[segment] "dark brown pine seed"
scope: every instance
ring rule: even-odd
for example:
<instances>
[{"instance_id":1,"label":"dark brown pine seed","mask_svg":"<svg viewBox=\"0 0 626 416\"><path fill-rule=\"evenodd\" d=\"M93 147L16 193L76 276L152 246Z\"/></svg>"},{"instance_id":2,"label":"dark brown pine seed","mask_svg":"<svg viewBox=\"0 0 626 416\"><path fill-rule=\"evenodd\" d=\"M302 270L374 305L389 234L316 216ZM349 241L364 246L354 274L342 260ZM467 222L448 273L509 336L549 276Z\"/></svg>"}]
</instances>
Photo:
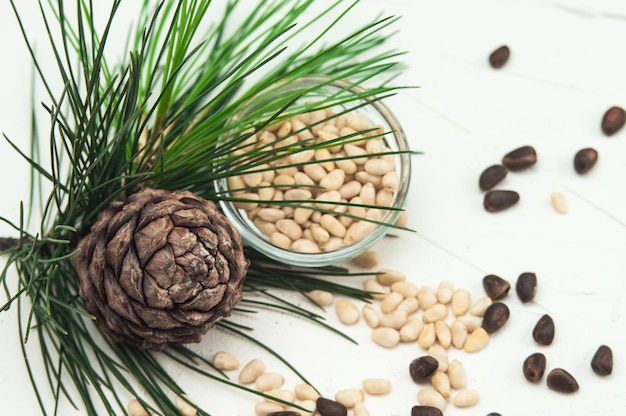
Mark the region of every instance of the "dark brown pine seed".
<instances>
[{"instance_id":1,"label":"dark brown pine seed","mask_svg":"<svg viewBox=\"0 0 626 416\"><path fill-rule=\"evenodd\" d=\"M538 320L533 330L532 335L534 339L538 344L543 345L549 345L553 342L555 334L555 328L553 319L549 315L545 314Z\"/></svg>"},{"instance_id":2,"label":"dark brown pine seed","mask_svg":"<svg viewBox=\"0 0 626 416\"><path fill-rule=\"evenodd\" d=\"M617 106L613 106L606 111L603 117L601 125L602 130L605 135L610 136L616 133L623 127L626 122L626 111L622 108Z\"/></svg>"},{"instance_id":3,"label":"dark brown pine seed","mask_svg":"<svg viewBox=\"0 0 626 416\"><path fill-rule=\"evenodd\" d=\"M481 174L479 178L479 186L481 190L485 191L491 189L505 178L508 174L508 170L505 166L501 165L492 165L484 170Z\"/></svg>"},{"instance_id":4,"label":"dark brown pine seed","mask_svg":"<svg viewBox=\"0 0 626 416\"><path fill-rule=\"evenodd\" d=\"M438 369L439 363L434 357L428 355L419 357L411 361L409 368L409 372L411 377L415 383L421 383L429 381L431 375Z\"/></svg>"},{"instance_id":5,"label":"dark brown pine seed","mask_svg":"<svg viewBox=\"0 0 626 416\"><path fill-rule=\"evenodd\" d=\"M318 413L322 416L347 416L347 408L342 404L332 400L323 397L319 397L316 401L316 405Z\"/></svg>"},{"instance_id":6,"label":"dark brown pine seed","mask_svg":"<svg viewBox=\"0 0 626 416\"><path fill-rule=\"evenodd\" d=\"M502 164L510 170L513 171L517 171L525 169L533 165L537 162L537 154L535 149L531 146L526 145L513 150L505 155L502 160Z\"/></svg>"},{"instance_id":7,"label":"dark brown pine seed","mask_svg":"<svg viewBox=\"0 0 626 416\"><path fill-rule=\"evenodd\" d=\"M550 371L547 377L547 384L550 389L560 392L565 393L571 393L575 392L579 390L579 386L577 382L573 376L562 368L557 368Z\"/></svg>"},{"instance_id":8,"label":"dark brown pine seed","mask_svg":"<svg viewBox=\"0 0 626 416\"><path fill-rule=\"evenodd\" d=\"M486 294L494 301L499 300L505 297L508 293L510 289L510 283L504 279L496 275L491 274L484 277L482 283Z\"/></svg>"},{"instance_id":9,"label":"dark brown pine seed","mask_svg":"<svg viewBox=\"0 0 626 416\"><path fill-rule=\"evenodd\" d=\"M302 415L298 412L294 411L280 411L276 412L272 412L267 415L269 416L300 416Z\"/></svg>"},{"instance_id":10,"label":"dark brown pine seed","mask_svg":"<svg viewBox=\"0 0 626 416\"><path fill-rule=\"evenodd\" d=\"M591 366L594 372L600 375L604 376L612 374L613 364L613 356L611 348L605 345L601 345L595 353L591 362Z\"/></svg>"},{"instance_id":11,"label":"dark brown pine seed","mask_svg":"<svg viewBox=\"0 0 626 416\"><path fill-rule=\"evenodd\" d=\"M509 208L514 205L519 201L520 197L518 193L514 191L506 190L495 190L487 192L485 195L483 203L484 207L487 211L492 213L501 211Z\"/></svg>"},{"instance_id":12,"label":"dark brown pine seed","mask_svg":"<svg viewBox=\"0 0 626 416\"><path fill-rule=\"evenodd\" d=\"M584 174L590 171L595 165L598 159L598 153L595 149L591 148L582 149L575 154L574 161L574 167L577 173Z\"/></svg>"},{"instance_id":13,"label":"dark brown pine seed","mask_svg":"<svg viewBox=\"0 0 626 416\"><path fill-rule=\"evenodd\" d=\"M504 66L507 62L510 56L510 49L507 45L503 45L498 48L492 52L489 56L489 63L493 68L498 69Z\"/></svg>"},{"instance_id":14,"label":"dark brown pine seed","mask_svg":"<svg viewBox=\"0 0 626 416\"><path fill-rule=\"evenodd\" d=\"M522 302L526 303L531 301L534 299L537 289L537 278L535 273L529 272L521 273L516 283L516 291L519 298Z\"/></svg>"},{"instance_id":15,"label":"dark brown pine seed","mask_svg":"<svg viewBox=\"0 0 626 416\"><path fill-rule=\"evenodd\" d=\"M546 368L546 358L544 354L538 352L534 353L527 357L523 364L523 372L526 379L532 382L536 382L540 380L543 376Z\"/></svg>"},{"instance_id":16,"label":"dark brown pine seed","mask_svg":"<svg viewBox=\"0 0 626 416\"><path fill-rule=\"evenodd\" d=\"M412 410L411 411L411 416L443 416L443 414L441 410L435 407L429 406L417 405L419 406L413 406Z\"/></svg>"},{"instance_id":17,"label":"dark brown pine seed","mask_svg":"<svg viewBox=\"0 0 626 416\"><path fill-rule=\"evenodd\" d=\"M506 304L499 302L494 302L486 308L484 315L482 323L482 327L489 333L493 333L500 329L508 320L510 315L510 311Z\"/></svg>"}]
</instances>

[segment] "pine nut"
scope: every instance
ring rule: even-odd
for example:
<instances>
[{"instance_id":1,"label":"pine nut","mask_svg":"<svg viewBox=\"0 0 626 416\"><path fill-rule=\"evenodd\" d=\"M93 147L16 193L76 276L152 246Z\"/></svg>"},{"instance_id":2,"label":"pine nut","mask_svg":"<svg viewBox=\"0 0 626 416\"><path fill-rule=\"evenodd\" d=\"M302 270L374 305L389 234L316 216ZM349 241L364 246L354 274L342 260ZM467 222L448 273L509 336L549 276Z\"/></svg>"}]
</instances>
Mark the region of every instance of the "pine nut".
<instances>
[{"instance_id":1,"label":"pine nut","mask_svg":"<svg viewBox=\"0 0 626 416\"><path fill-rule=\"evenodd\" d=\"M362 187L361 183L355 180L353 180L344 184L339 188L339 192L342 198L349 200L359 195Z\"/></svg>"},{"instance_id":2,"label":"pine nut","mask_svg":"<svg viewBox=\"0 0 626 416\"><path fill-rule=\"evenodd\" d=\"M343 147L345 151L347 156L353 157L355 158L351 159L356 165L364 165L368 159L366 150L360 147L353 144L345 144Z\"/></svg>"},{"instance_id":3,"label":"pine nut","mask_svg":"<svg viewBox=\"0 0 626 416\"><path fill-rule=\"evenodd\" d=\"M450 394L451 388L449 379L446 373L438 369L431 377L431 383L435 390L441 394L446 399Z\"/></svg>"},{"instance_id":4,"label":"pine nut","mask_svg":"<svg viewBox=\"0 0 626 416\"><path fill-rule=\"evenodd\" d=\"M311 385L303 383L295 385L294 392L297 398L302 401L309 400L314 402L320 395Z\"/></svg>"},{"instance_id":5,"label":"pine nut","mask_svg":"<svg viewBox=\"0 0 626 416\"><path fill-rule=\"evenodd\" d=\"M260 402L255 405L255 416L267 416L273 413L283 411L285 410L285 407L277 403L269 402Z\"/></svg>"},{"instance_id":6,"label":"pine nut","mask_svg":"<svg viewBox=\"0 0 626 416\"><path fill-rule=\"evenodd\" d=\"M293 220L297 223L301 225L307 222L315 210L311 210L313 209L298 206L300 207L295 208L293 216ZM310 204L302 204L305 206L310 206Z\"/></svg>"},{"instance_id":7,"label":"pine nut","mask_svg":"<svg viewBox=\"0 0 626 416\"><path fill-rule=\"evenodd\" d=\"M326 176L327 172L319 163L309 164L303 165L303 169L304 173L308 175L311 179L317 183Z\"/></svg>"},{"instance_id":8,"label":"pine nut","mask_svg":"<svg viewBox=\"0 0 626 416\"><path fill-rule=\"evenodd\" d=\"M148 412L147 411L142 405L139 400L135 399L133 399L128 403L127 407L128 413L129 411L130 416L149 416Z\"/></svg>"},{"instance_id":9,"label":"pine nut","mask_svg":"<svg viewBox=\"0 0 626 416\"><path fill-rule=\"evenodd\" d=\"M341 404L350 409L354 407L356 403L364 401L364 396L363 392L359 389L344 389L336 392L335 397L335 401Z\"/></svg>"},{"instance_id":10,"label":"pine nut","mask_svg":"<svg viewBox=\"0 0 626 416\"><path fill-rule=\"evenodd\" d=\"M449 364L447 373L450 382L450 386L455 389L461 389L466 387L467 383L467 378L466 373L464 367L461 362L454 358Z\"/></svg>"},{"instance_id":11,"label":"pine nut","mask_svg":"<svg viewBox=\"0 0 626 416\"><path fill-rule=\"evenodd\" d=\"M426 323L439 321L445 319L448 313L448 307L442 304L436 303L424 311L423 319Z\"/></svg>"},{"instance_id":12,"label":"pine nut","mask_svg":"<svg viewBox=\"0 0 626 416\"><path fill-rule=\"evenodd\" d=\"M378 327L380 324L380 316L373 307L369 305L365 305L362 309L362 314L365 321L368 326L373 329Z\"/></svg>"},{"instance_id":13,"label":"pine nut","mask_svg":"<svg viewBox=\"0 0 626 416\"><path fill-rule=\"evenodd\" d=\"M430 287L426 286L422 286L418 292L417 297L420 307L426 310L436 304L437 304L437 297L435 291Z\"/></svg>"},{"instance_id":14,"label":"pine nut","mask_svg":"<svg viewBox=\"0 0 626 416\"><path fill-rule=\"evenodd\" d=\"M264 362L259 359L253 359L245 365L239 374L238 378L239 384L249 384L255 382L258 377L262 375L265 371L265 366Z\"/></svg>"},{"instance_id":15,"label":"pine nut","mask_svg":"<svg viewBox=\"0 0 626 416\"><path fill-rule=\"evenodd\" d=\"M473 332L476 328L481 327L482 323L482 322L481 318L474 315L464 315L459 317L456 319L466 327L468 332Z\"/></svg>"},{"instance_id":16,"label":"pine nut","mask_svg":"<svg viewBox=\"0 0 626 416\"><path fill-rule=\"evenodd\" d=\"M239 362L235 357L228 353L223 351L219 351L213 356L212 363L218 370L223 370L228 371L237 369L239 366Z\"/></svg>"},{"instance_id":17,"label":"pine nut","mask_svg":"<svg viewBox=\"0 0 626 416\"><path fill-rule=\"evenodd\" d=\"M276 403L280 404L284 406L285 405L275 400L274 399L278 399L286 402L293 403L295 399L295 393L289 390L283 389L277 388L279 389L274 389L266 391L263 393L274 398L265 398L265 400L272 403Z\"/></svg>"},{"instance_id":18,"label":"pine nut","mask_svg":"<svg viewBox=\"0 0 626 416\"><path fill-rule=\"evenodd\" d=\"M317 244L310 240L304 239L300 239L295 241L294 241L291 247L294 251L301 253L317 253L321 251L320 247Z\"/></svg>"},{"instance_id":19,"label":"pine nut","mask_svg":"<svg viewBox=\"0 0 626 416\"><path fill-rule=\"evenodd\" d=\"M301 416L314 416L316 413L316 401L308 399L307 400L303 400L297 404L301 407L308 410L304 411L298 408L288 406L286 410L295 412Z\"/></svg>"},{"instance_id":20,"label":"pine nut","mask_svg":"<svg viewBox=\"0 0 626 416\"><path fill-rule=\"evenodd\" d=\"M437 289L436 294L438 302L447 305L451 301L454 291L454 287L452 283L448 281L441 281Z\"/></svg>"},{"instance_id":21,"label":"pine nut","mask_svg":"<svg viewBox=\"0 0 626 416\"><path fill-rule=\"evenodd\" d=\"M379 300L384 299L387 295L387 290L380 284L378 280L369 279L364 282L364 290L370 294L374 299Z\"/></svg>"},{"instance_id":22,"label":"pine nut","mask_svg":"<svg viewBox=\"0 0 626 416\"><path fill-rule=\"evenodd\" d=\"M289 163L292 164L303 164L309 161L314 158L315 152L316 151L309 149L305 149L307 150L303 150L290 154L289 157Z\"/></svg>"},{"instance_id":23,"label":"pine nut","mask_svg":"<svg viewBox=\"0 0 626 416\"><path fill-rule=\"evenodd\" d=\"M325 229L332 235L336 237L343 238L346 234L346 228L333 216L329 214L323 214L320 220L320 225Z\"/></svg>"},{"instance_id":24,"label":"pine nut","mask_svg":"<svg viewBox=\"0 0 626 416\"><path fill-rule=\"evenodd\" d=\"M356 323L360 317L360 313L357 307L351 301L344 299L338 299L335 304L335 309L338 319L343 323L347 325L351 325Z\"/></svg>"},{"instance_id":25,"label":"pine nut","mask_svg":"<svg viewBox=\"0 0 626 416\"><path fill-rule=\"evenodd\" d=\"M408 319L408 313L405 311L401 311L395 310L385 314L380 318L379 325L382 327L386 327L393 328L398 330L405 325Z\"/></svg>"},{"instance_id":26,"label":"pine nut","mask_svg":"<svg viewBox=\"0 0 626 416\"><path fill-rule=\"evenodd\" d=\"M258 391L264 392L266 391L280 388L284 383L284 377L281 375L276 373L268 372L269 373L264 373L258 376L255 381L255 386Z\"/></svg>"},{"instance_id":27,"label":"pine nut","mask_svg":"<svg viewBox=\"0 0 626 416\"><path fill-rule=\"evenodd\" d=\"M382 188L392 193L398 191L400 181L397 171L390 171L383 175L382 180Z\"/></svg>"},{"instance_id":28,"label":"pine nut","mask_svg":"<svg viewBox=\"0 0 626 416\"><path fill-rule=\"evenodd\" d=\"M567 200L564 194L560 192L553 192L550 198L552 207L560 214L567 214L569 210Z\"/></svg>"},{"instance_id":29,"label":"pine nut","mask_svg":"<svg viewBox=\"0 0 626 416\"><path fill-rule=\"evenodd\" d=\"M480 299L470 306L469 311L470 314L481 317L485 315L484 314L486 310L492 303L493 302L491 298L487 296L481 298Z\"/></svg>"},{"instance_id":30,"label":"pine nut","mask_svg":"<svg viewBox=\"0 0 626 416\"><path fill-rule=\"evenodd\" d=\"M276 223L279 220L285 218L285 212L277 208L264 208L260 210L257 214L258 218L264 221Z\"/></svg>"},{"instance_id":31,"label":"pine nut","mask_svg":"<svg viewBox=\"0 0 626 416\"><path fill-rule=\"evenodd\" d=\"M373 232L376 227L376 224L366 221L357 221L350 225L343 240L346 245L351 245L358 242L362 240L372 232Z\"/></svg>"},{"instance_id":32,"label":"pine nut","mask_svg":"<svg viewBox=\"0 0 626 416\"><path fill-rule=\"evenodd\" d=\"M422 320L417 318L410 318L404 326L400 330L400 337L401 341L406 342L412 342L418 340L419 337L424 328L424 324Z\"/></svg>"},{"instance_id":33,"label":"pine nut","mask_svg":"<svg viewBox=\"0 0 626 416\"><path fill-rule=\"evenodd\" d=\"M418 343L422 348L427 350L429 348L433 345L436 339L436 334L435 330L434 323L426 323L418 338Z\"/></svg>"},{"instance_id":34,"label":"pine nut","mask_svg":"<svg viewBox=\"0 0 626 416\"><path fill-rule=\"evenodd\" d=\"M374 185L372 183L368 182L363 185L359 194L359 196L362 200L364 204L369 205L375 205L376 201L375 202L376 192Z\"/></svg>"},{"instance_id":35,"label":"pine nut","mask_svg":"<svg viewBox=\"0 0 626 416\"><path fill-rule=\"evenodd\" d=\"M368 394L373 395L384 395L389 393L391 389L391 382L385 379L375 378L371 378L369 379L365 379L362 383L363 390Z\"/></svg>"},{"instance_id":36,"label":"pine nut","mask_svg":"<svg viewBox=\"0 0 626 416\"><path fill-rule=\"evenodd\" d=\"M421 405L435 407L442 411L445 407L446 403L446 399L438 392L434 389L430 388L426 388L424 389L420 389L417 394L417 400Z\"/></svg>"},{"instance_id":37,"label":"pine nut","mask_svg":"<svg viewBox=\"0 0 626 416\"><path fill-rule=\"evenodd\" d=\"M365 171L371 175L380 176L384 175L388 173L393 170L393 167L387 160L378 158L369 159L365 162L364 167Z\"/></svg>"},{"instance_id":38,"label":"pine nut","mask_svg":"<svg viewBox=\"0 0 626 416\"><path fill-rule=\"evenodd\" d=\"M182 416L193 416L197 415L197 409L189 403L186 395L181 396L176 396L175 402L177 408L180 412Z\"/></svg>"},{"instance_id":39,"label":"pine nut","mask_svg":"<svg viewBox=\"0 0 626 416\"><path fill-rule=\"evenodd\" d=\"M453 400L453 404L457 407L469 407L475 405L479 399L479 395L477 391L473 389L463 389L457 393Z\"/></svg>"},{"instance_id":40,"label":"pine nut","mask_svg":"<svg viewBox=\"0 0 626 416\"><path fill-rule=\"evenodd\" d=\"M450 326L451 338L452 345L459 349L462 349L464 345L468 335L468 330L466 326L458 318L452 322Z\"/></svg>"},{"instance_id":41,"label":"pine nut","mask_svg":"<svg viewBox=\"0 0 626 416\"><path fill-rule=\"evenodd\" d=\"M453 294L451 301L451 306L453 314L458 317L465 314L468 310L470 306L471 298L469 291L465 289L457 289Z\"/></svg>"},{"instance_id":42,"label":"pine nut","mask_svg":"<svg viewBox=\"0 0 626 416\"><path fill-rule=\"evenodd\" d=\"M325 252L335 251L336 250L340 248L343 244L343 240L337 237L330 237L329 241L322 246L321 245L321 249Z\"/></svg>"},{"instance_id":43,"label":"pine nut","mask_svg":"<svg viewBox=\"0 0 626 416\"><path fill-rule=\"evenodd\" d=\"M419 304L416 298L414 297L408 297L403 299L401 303L397 306L396 310L398 311L402 310L407 312L409 315L419 310Z\"/></svg>"},{"instance_id":44,"label":"pine nut","mask_svg":"<svg viewBox=\"0 0 626 416\"><path fill-rule=\"evenodd\" d=\"M475 352L485 348L489 341L489 336L487 332L481 327L474 330L468 337L465 342L463 349L467 352Z\"/></svg>"},{"instance_id":45,"label":"pine nut","mask_svg":"<svg viewBox=\"0 0 626 416\"><path fill-rule=\"evenodd\" d=\"M330 305L333 301L333 294L327 291L316 289L309 292L308 295L317 305L322 306L326 306Z\"/></svg>"},{"instance_id":46,"label":"pine nut","mask_svg":"<svg viewBox=\"0 0 626 416\"><path fill-rule=\"evenodd\" d=\"M379 345L388 348L395 347L399 343L400 339L400 335L398 331L392 328L384 328L380 327L373 330L371 336L372 340Z\"/></svg>"},{"instance_id":47,"label":"pine nut","mask_svg":"<svg viewBox=\"0 0 626 416\"><path fill-rule=\"evenodd\" d=\"M363 268L370 269L375 268L380 262L380 255L378 252L369 250L359 255L352 260L354 264L358 266Z\"/></svg>"},{"instance_id":48,"label":"pine nut","mask_svg":"<svg viewBox=\"0 0 626 416\"><path fill-rule=\"evenodd\" d=\"M284 192L283 197L285 201L304 201L312 199L312 193L310 190L302 188L295 188L293 189L289 189Z\"/></svg>"},{"instance_id":49,"label":"pine nut","mask_svg":"<svg viewBox=\"0 0 626 416\"><path fill-rule=\"evenodd\" d=\"M322 179L320 180L319 185L323 188L329 190L339 190L344 183L345 176L345 172L340 169L335 169L330 172Z\"/></svg>"},{"instance_id":50,"label":"pine nut","mask_svg":"<svg viewBox=\"0 0 626 416\"><path fill-rule=\"evenodd\" d=\"M376 277L376 281L384 286L390 286L395 283L406 280L406 275L398 271L393 270L389 269L380 269Z\"/></svg>"},{"instance_id":51,"label":"pine nut","mask_svg":"<svg viewBox=\"0 0 626 416\"><path fill-rule=\"evenodd\" d=\"M400 303L401 303L403 299L402 295L396 292L391 292L383 299L380 305L381 311L386 314L395 310Z\"/></svg>"},{"instance_id":52,"label":"pine nut","mask_svg":"<svg viewBox=\"0 0 626 416\"><path fill-rule=\"evenodd\" d=\"M443 348L448 348L451 344L452 339L451 330L446 321L442 320L435 321L435 329L437 341Z\"/></svg>"},{"instance_id":53,"label":"pine nut","mask_svg":"<svg viewBox=\"0 0 626 416\"><path fill-rule=\"evenodd\" d=\"M235 207L248 211L251 211L255 209L259 206L258 200L260 199L259 195L254 193L241 193L236 195L239 198L243 199L248 201L242 201L234 202Z\"/></svg>"},{"instance_id":54,"label":"pine nut","mask_svg":"<svg viewBox=\"0 0 626 416\"><path fill-rule=\"evenodd\" d=\"M414 283L407 281L399 281L391 284L391 290L395 292L399 293L405 298L416 298L418 291L418 287Z\"/></svg>"},{"instance_id":55,"label":"pine nut","mask_svg":"<svg viewBox=\"0 0 626 416\"><path fill-rule=\"evenodd\" d=\"M428 348L428 354L437 360L438 364L438 370L444 372L448 371L448 355L446 349L442 346L438 344L434 344Z\"/></svg>"},{"instance_id":56,"label":"pine nut","mask_svg":"<svg viewBox=\"0 0 626 416\"><path fill-rule=\"evenodd\" d=\"M250 187L254 187L258 186L261 182L263 178L262 177L262 173L260 172L256 172L252 173L246 173L242 175L243 182L244 182L246 186Z\"/></svg>"},{"instance_id":57,"label":"pine nut","mask_svg":"<svg viewBox=\"0 0 626 416\"><path fill-rule=\"evenodd\" d=\"M370 413L362 402L358 402L354 407L353 412L354 416L370 416Z\"/></svg>"},{"instance_id":58,"label":"pine nut","mask_svg":"<svg viewBox=\"0 0 626 416\"><path fill-rule=\"evenodd\" d=\"M272 233L270 236L270 242L274 245L281 248L286 249L287 249L292 246L292 241L290 238L283 234L277 231L277 232Z\"/></svg>"}]
</instances>

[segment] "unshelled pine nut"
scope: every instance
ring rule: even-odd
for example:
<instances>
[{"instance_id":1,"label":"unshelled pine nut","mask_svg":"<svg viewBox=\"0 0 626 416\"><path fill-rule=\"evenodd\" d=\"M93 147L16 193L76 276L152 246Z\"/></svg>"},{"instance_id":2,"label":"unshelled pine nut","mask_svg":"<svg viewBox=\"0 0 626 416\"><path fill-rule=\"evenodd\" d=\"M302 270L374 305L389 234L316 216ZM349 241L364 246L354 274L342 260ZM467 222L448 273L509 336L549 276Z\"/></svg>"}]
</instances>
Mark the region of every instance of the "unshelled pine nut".
<instances>
[{"instance_id":1,"label":"unshelled pine nut","mask_svg":"<svg viewBox=\"0 0 626 416\"><path fill-rule=\"evenodd\" d=\"M461 389L466 387L467 383L467 378L465 370L463 365L458 359L454 359L449 363L447 372L451 387L455 389Z\"/></svg>"},{"instance_id":2,"label":"unshelled pine nut","mask_svg":"<svg viewBox=\"0 0 626 416\"><path fill-rule=\"evenodd\" d=\"M397 307L402 301L403 299L402 295L396 292L391 292L383 299L380 305L381 311L384 313L388 313L394 311Z\"/></svg>"},{"instance_id":3,"label":"unshelled pine nut","mask_svg":"<svg viewBox=\"0 0 626 416\"><path fill-rule=\"evenodd\" d=\"M368 327L374 329L380 326L380 316L376 310L370 305L364 305L361 312L363 317Z\"/></svg>"},{"instance_id":4,"label":"unshelled pine nut","mask_svg":"<svg viewBox=\"0 0 626 416\"><path fill-rule=\"evenodd\" d=\"M450 328L445 320L440 320L435 322L435 329L437 341L443 348L448 348L451 344L451 332Z\"/></svg>"},{"instance_id":5,"label":"unshelled pine nut","mask_svg":"<svg viewBox=\"0 0 626 416\"><path fill-rule=\"evenodd\" d=\"M308 295L317 305L322 306L328 306L332 303L334 298L332 292L316 289L309 292Z\"/></svg>"},{"instance_id":6,"label":"unshelled pine nut","mask_svg":"<svg viewBox=\"0 0 626 416\"><path fill-rule=\"evenodd\" d=\"M270 373L264 373L258 377L255 381L255 386L257 390L262 392L279 388L284 384L284 378L281 374L274 373L268 372Z\"/></svg>"},{"instance_id":7,"label":"unshelled pine nut","mask_svg":"<svg viewBox=\"0 0 626 416\"><path fill-rule=\"evenodd\" d=\"M457 393L453 400L453 404L458 407L469 407L475 405L479 399L479 395L477 391L473 389L463 389Z\"/></svg>"},{"instance_id":8,"label":"unshelled pine nut","mask_svg":"<svg viewBox=\"0 0 626 416\"><path fill-rule=\"evenodd\" d=\"M446 373L438 369L431 377L431 383L435 390L441 394L445 398L449 397L451 388L449 379Z\"/></svg>"},{"instance_id":9,"label":"unshelled pine nut","mask_svg":"<svg viewBox=\"0 0 626 416\"><path fill-rule=\"evenodd\" d=\"M374 395L384 395L390 392L391 388L391 384L389 380L377 378L371 378L363 381L362 384L363 389L367 394Z\"/></svg>"},{"instance_id":10,"label":"unshelled pine nut","mask_svg":"<svg viewBox=\"0 0 626 416\"><path fill-rule=\"evenodd\" d=\"M299 383L294 387L294 392L297 398L302 401L307 400L315 401L320 395L311 385L304 383Z\"/></svg>"},{"instance_id":11,"label":"unshelled pine nut","mask_svg":"<svg viewBox=\"0 0 626 416\"><path fill-rule=\"evenodd\" d=\"M358 402L362 402L364 398L363 390L357 389L344 389L336 392L335 397L335 401L343 405L347 408L353 408Z\"/></svg>"},{"instance_id":12,"label":"unshelled pine nut","mask_svg":"<svg viewBox=\"0 0 626 416\"><path fill-rule=\"evenodd\" d=\"M239 367L239 362L235 357L228 353L223 351L219 351L213 356L212 362L213 366L219 370L226 370L224 371L234 370Z\"/></svg>"},{"instance_id":13,"label":"unshelled pine nut","mask_svg":"<svg viewBox=\"0 0 626 416\"><path fill-rule=\"evenodd\" d=\"M426 388L420 389L417 393L417 401L422 405L427 406L431 406L437 408L442 411L445 407L446 403L446 399L438 392L432 388Z\"/></svg>"},{"instance_id":14,"label":"unshelled pine nut","mask_svg":"<svg viewBox=\"0 0 626 416\"><path fill-rule=\"evenodd\" d=\"M377 344L387 348L391 348L396 346L400 340L400 335L398 331L392 328L386 328L380 327L373 330L371 334L372 340Z\"/></svg>"},{"instance_id":15,"label":"unshelled pine nut","mask_svg":"<svg viewBox=\"0 0 626 416\"><path fill-rule=\"evenodd\" d=\"M360 316L359 310L354 303L346 299L338 299L335 304L335 309L338 319L343 323L349 325L355 324L359 320Z\"/></svg>"}]
</instances>

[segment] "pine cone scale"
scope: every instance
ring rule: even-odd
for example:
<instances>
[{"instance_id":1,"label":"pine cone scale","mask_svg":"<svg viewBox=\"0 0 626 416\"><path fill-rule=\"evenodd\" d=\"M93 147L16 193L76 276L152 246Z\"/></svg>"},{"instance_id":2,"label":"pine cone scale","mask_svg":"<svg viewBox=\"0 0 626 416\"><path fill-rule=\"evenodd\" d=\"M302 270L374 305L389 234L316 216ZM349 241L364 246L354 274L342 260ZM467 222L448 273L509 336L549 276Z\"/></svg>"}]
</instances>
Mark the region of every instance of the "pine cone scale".
<instances>
[{"instance_id":1,"label":"pine cone scale","mask_svg":"<svg viewBox=\"0 0 626 416\"><path fill-rule=\"evenodd\" d=\"M81 281L80 295L84 298L86 307L96 318L97 325L116 341L123 341L148 349L160 349L167 345L199 341L204 333L222 318L230 315L235 305L242 297L241 290L249 263L243 255L243 246L239 233L217 209L212 202L206 201L188 192L171 192L147 188L131 196L125 201L110 204L93 226L91 232L79 244L80 252L72 259Z\"/></svg>"}]
</instances>

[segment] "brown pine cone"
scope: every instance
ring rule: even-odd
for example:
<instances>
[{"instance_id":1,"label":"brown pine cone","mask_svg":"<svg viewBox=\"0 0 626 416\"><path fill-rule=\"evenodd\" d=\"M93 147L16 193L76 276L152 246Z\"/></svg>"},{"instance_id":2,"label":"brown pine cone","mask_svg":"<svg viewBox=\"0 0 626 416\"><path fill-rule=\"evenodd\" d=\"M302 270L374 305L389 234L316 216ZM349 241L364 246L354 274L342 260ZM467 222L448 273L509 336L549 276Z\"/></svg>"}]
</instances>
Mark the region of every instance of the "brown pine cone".
<instances>
[{"instance_id":1,"label":"brown pine cone","mask_svg":"<svg viewBox=\"0 0 626 416\"><path fill-rule=\"evenodd\" d=\"M79 242L80 252L71 259L80 278L80 294L85 301L87 310L95 316L97 325L117 342L126 342L145 349L158 350L169 344L180 344L200 341L201 337L222 318L230 315L235 305L242 297L242 286L249 263L244 256L242 242L239 232L211 203L187 191L173 192L146 188L132 195L124 202L114 202L105 209L87 236Z\"/></svg>"}]
</instances>

